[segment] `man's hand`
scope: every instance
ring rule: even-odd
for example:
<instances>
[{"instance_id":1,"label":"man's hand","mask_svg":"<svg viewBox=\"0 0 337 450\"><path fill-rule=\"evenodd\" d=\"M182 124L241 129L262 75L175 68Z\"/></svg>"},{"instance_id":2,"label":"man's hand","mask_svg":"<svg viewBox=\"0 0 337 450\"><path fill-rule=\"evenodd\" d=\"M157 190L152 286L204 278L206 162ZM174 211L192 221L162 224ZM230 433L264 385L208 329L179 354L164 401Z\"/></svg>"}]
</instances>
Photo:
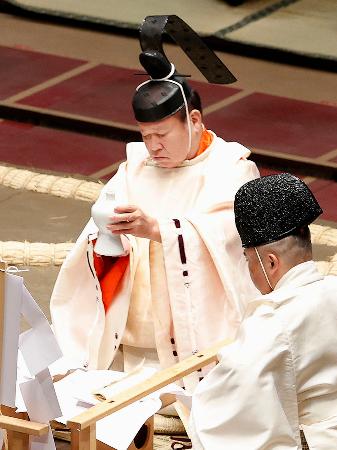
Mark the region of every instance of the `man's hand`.
<instances>
[{"instance_id":1,"label":"man's hand","mask_svg":"<svg viewBox=\"0 0 337 450\"><path fill-rule=\"evenodd\" d=\"M136 206L132 205L126 205L122 206L119 206L114 209L115 215L110 217L110 222L106 227L114 234L130 234L137 237L146 238L154 241L161 242L161 237L157 220L155 218L148 216L140 209Z\"/></svg>"}]
</instances>

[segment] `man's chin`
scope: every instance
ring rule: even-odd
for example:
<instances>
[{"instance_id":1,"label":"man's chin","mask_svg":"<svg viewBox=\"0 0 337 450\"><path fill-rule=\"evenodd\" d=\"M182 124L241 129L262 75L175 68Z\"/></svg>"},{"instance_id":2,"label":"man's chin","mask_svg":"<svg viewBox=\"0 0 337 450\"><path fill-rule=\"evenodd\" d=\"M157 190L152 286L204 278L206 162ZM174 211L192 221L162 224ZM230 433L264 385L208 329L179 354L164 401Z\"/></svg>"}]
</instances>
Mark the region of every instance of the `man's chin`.
<instances>
[{"instance_id":1,"label":"man's chin","mask_svg":"<svg viewBox=\"0 0 337 450\"><path fill-rule=\"evenodd\" d=\"M156 158L158 159L154 159L155 164L159 167L166 168L173 168L177 166L178 164L165 158Z\"/></svg>"},{"instance_id":2,"label":"man's chin","mask_svg":"<svg viewBox=\"0 0 337 450\"><path fill-rule=\"evenodd\" d=\"M156 166L164 168L175 168L181 165L182 161L173 161L168 158L153 158L154 163L155 161Z\"/></svg>"}]
</instances>

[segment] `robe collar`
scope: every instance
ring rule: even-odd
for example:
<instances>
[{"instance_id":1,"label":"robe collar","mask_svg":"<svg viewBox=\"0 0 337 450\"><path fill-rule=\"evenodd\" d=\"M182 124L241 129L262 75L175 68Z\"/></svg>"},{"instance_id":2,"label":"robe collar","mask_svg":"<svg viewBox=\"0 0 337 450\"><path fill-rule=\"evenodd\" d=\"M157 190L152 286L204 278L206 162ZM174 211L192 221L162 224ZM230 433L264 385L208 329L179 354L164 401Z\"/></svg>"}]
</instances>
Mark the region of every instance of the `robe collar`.
<instances>
[{"instance_id":1,"label":"robe collar","mask_svg":"<svg viewBox=\"0 0 337 450\"><path fill-rule=\"evenodd\" d=\"M261 305L268 305L274 309L275 309L284 304L295 297L295 290L297 289L324 279L324 277L318 271L315 262L311 260L297 265L290 269L278 282L275 287L274 291L268 294L262 295L250 301L247 306L245 317L252 315L257 308Z\"/></svg>"}]
</instances>

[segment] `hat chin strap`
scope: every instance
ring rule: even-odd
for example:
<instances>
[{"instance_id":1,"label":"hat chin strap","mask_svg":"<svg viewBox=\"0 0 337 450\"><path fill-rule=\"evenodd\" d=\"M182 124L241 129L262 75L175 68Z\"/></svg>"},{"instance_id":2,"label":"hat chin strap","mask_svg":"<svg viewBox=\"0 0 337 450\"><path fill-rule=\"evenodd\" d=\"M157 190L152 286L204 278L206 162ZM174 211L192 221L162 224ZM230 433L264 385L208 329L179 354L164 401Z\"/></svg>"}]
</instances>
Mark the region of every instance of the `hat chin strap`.
<instances>
[{"instance_id":1,"label":"hat chin strap","mask_svg":"<svg viewBox=\"0 0 337 450\"><path fill-rule=\"evenodd\" d=\"M265 269L263 264L259 253L256 247L254 247L254 249L256 253L258 259L263 272L266 280L272 292L274 289L271 284Z\"/></svg>"},{"instance_id":2,"label":"hat chin strap","mask_svg":"<svg viewBox=\"0 0 337 450\"><path fill-rule=\"evenodd\" d=\"M147 84L152 81L166 81L177 85L180 89L183 98L184 104L186 111L186 116L188 128L188 153L186 154L189 154L191 150L192 140L192 133L190 120L189 116L189 112L188 105L185 93L181 84L174 80L171 80L170 77L174 74L175 70L175 66L171 62L171 69L168 75L162 78L160 78L156 79L152 78L149 80L147 80L136 87L136 91L137 91L143 86Z\"/></svg>"}]
</instances>

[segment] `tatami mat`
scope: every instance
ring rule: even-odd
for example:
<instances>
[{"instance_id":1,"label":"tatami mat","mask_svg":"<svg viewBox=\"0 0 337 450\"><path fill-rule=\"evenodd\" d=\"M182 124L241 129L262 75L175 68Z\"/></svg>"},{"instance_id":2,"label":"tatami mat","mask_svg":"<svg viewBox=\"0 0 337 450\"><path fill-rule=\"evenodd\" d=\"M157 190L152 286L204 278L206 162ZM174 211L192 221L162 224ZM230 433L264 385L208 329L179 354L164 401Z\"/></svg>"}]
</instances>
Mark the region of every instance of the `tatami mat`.
<instances>
[{"instance_id":1,"label":"tatami mat","mask_svg":"<svg viewBox=\"0 0 337 450\"><path fill-rule=\"evenodd\" d=\"M123 29L136 30L146 15L167 14L174 14L178 15L200 34L206 36L212 36L237 43L286 51L331 60L337 60L336 32L337 14L337 4L335 0L247 0L241 5L237 7L231 7L223 0L172 0L168 3L163 0L125 0L121 1L117 0L59 0L55 3L48 0L8 0L9 3L30 11L85 21L102 23Z\"/></svg>"},{"instance_id":2,"label":"tatami mat","mask_svg":"<svg viewBox=\"0 0 337 450\"><path fill-rule=\"evenodd\" d=\"M336 0L301 0L288 5L259 20L253 21L245 26L227 35L231 40L262 46L268 45L270 47L284 49L297 53L325 57L333 59L337 59L337 4Z\"/></svg>"}]
</instances>

